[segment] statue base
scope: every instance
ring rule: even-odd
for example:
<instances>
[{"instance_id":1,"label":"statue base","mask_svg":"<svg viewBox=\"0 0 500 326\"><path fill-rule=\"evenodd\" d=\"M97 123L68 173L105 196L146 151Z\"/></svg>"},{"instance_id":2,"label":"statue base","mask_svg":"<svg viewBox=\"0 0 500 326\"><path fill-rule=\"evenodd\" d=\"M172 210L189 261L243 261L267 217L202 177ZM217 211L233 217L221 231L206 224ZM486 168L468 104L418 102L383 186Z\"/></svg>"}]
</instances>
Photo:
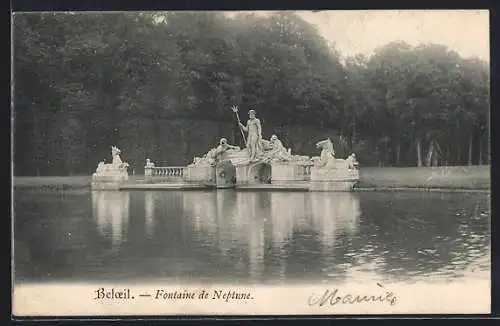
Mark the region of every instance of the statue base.
<instances>
[{"instance_id":1,"label":"statue base","mask_svg":"<svg viewBox=\"0 0 500 326\"><path fill-rule=\"evenodd\" d=\"M311 167L311 174L310 191L352 191L354 187L359 180L359 170L343 169L323 169L315 167Z\"/></svg>"},{"instance_id":2,"label":"statue base","mask_svg":"<svg viewBox=\"0 0 500 326\"><path fill-rule=\"evenodd\" d=\"M107 172L94 173L92 177L91 188L94 190L118 190L122 184L126 183L129 179L128 173L123 171L105 171Z\"/></svg>"},{"instance_id":3,"label":"statue base","mask_svg":"<svg viewBox=\"0 0 500 326\"><path fill-rule=\"evenodd\" d=\"M357 182L358 181L311 181L310 184L310 191L317 192L325 191L326 192L331 192L335 191L344 192L348 192L353 191L354 188Z\"/></svg>"},{"instance_id":4,"label":"statue base","mask_svg":"<svg viewBox=\"0 0 500 326\"><path fill-rule=\"evenodd\" d=\"M236 184L267 184L271 183L271 171L272 169L270 164L265 162L260 161L260 162L247 162L240 164L236 165Z\"/></svg>"},{"instance_id":5,"label":"statue base","mask_svg":"<svg viewBox=\"0 0 500 326\"><path fill-rule=\"evenodd\" d=\"M328 169L313 167L311 169L311 181L332 181L336 180L343 181L355 180L359 180L359 170L351 169L335 169L337 168Z\"/></svg>"},{"instance_id":6,"label":"statue base","mask_svg":"<svg viewBox=\"0 0 500 326\"><path fill-rule=\"evenodd\" d=\"M306 167L295 163L283 162L273 162L271 165L271 179L273 184L293 182L300 181L306 181L306 176L305 171Z\"/></svg>"},{"instance_id":7,"label":"statue base","mask_svg":"<svg viewBox=\"0 0 500 326\"><path fill-rule=\"evenodd\" d=\"M236 181L236 169L234 165L229 161L225 161L218 163L215 169L216 173L216 188L221 189L231 188L235 187Z\"/></svg>"},{"instance_id":8,"label":"statue base","mask_svg":"<svg viewBox=\"0 0 500 326\"><path fill-rule=\"evenodd\" d=\"M120 190L121 186L124 185L124 182L97 182L93 181L92 180L91 185L92 190Z\"/></svg>"},{"instance_id":9,"label":"statue base","mask_svg":"<svg viewBox=\"0 0 500 326\"><path fill-rule=\"evenodd\" d=\"M186 180L187 182L210 183L216 183L216 168L212 166L208 165L200 165L198 166L187 166L187 173Z\"/></svg>"}]
</instances>

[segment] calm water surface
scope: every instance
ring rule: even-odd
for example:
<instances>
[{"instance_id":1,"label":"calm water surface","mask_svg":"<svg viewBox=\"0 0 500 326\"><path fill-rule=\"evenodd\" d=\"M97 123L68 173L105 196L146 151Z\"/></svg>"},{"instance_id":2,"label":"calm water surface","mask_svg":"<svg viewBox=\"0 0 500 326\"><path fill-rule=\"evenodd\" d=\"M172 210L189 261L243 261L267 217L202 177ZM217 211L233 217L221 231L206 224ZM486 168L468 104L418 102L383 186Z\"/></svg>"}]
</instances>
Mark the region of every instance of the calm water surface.
<instances>
[{"instance_id":1,"label":"calm water surface","mask_svg":"<svg viewBox=\"0 0 500 326\"><path fill-rule=\"evenodd\" d=\"M472 193L369 192L343 193L258 192L215 191L157 192L136 191L44 190L40 188L17 188L14 195L15 281L19 283L106 281L185 281L258 283L349 282L369 278L380 281L447 281L490 277L490 194Z\"/></svg>"}]
</instances>

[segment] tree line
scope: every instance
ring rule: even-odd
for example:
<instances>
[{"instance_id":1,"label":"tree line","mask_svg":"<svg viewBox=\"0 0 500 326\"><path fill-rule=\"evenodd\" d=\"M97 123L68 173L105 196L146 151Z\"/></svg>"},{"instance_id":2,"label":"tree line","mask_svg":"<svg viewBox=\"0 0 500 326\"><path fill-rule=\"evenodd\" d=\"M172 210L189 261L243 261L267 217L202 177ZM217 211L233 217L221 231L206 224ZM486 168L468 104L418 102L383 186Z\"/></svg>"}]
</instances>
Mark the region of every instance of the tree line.
<instances>
[{"instance_id":1,"label":"tree line","mask_svg":"<svg viewBox=\"0 0 500 326\"><path fill-rule=\"evenodd\" d=\"M126 160L140 167L147 156L161 164L186 164L193 156L203 154L223 135L236 144L243 145L234 116L228 107L238 103L243 119L248 109L255 109L268 133L277 133L292 150L313 154L316 137L331 137L340 153L356 152L362 165L416 166L489 164L489 64L477 58L466 58L442 45L432 44L411 46L403 42L394 42L376 49L372 55L346 57L310 24L292 12L281 12L267 16L244 13L231 17L222 12L164 12L128 13L58 13L16 14L13 21L14 81L14 158L16 175L37 175L89 173L104 156L109 157L110 146L115 144L122 148Z\"/></svg>"}]
</instances>

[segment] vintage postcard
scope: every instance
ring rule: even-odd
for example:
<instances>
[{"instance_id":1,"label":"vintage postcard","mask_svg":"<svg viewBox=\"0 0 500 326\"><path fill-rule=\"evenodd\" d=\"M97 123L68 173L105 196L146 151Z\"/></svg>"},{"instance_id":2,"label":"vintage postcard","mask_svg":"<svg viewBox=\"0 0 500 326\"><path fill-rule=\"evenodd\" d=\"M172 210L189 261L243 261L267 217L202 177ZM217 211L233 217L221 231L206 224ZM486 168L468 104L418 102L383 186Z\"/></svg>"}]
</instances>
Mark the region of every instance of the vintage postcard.
<instances>
[{"instance_id":1,"label":"vintage postcard","mask_svg":"<svg viewBox=\"0 0 500 326\"><path fill-rule=\"evenodd\" d=\"M15 12L12 19L13 97L13 239L13 316L21 316L216 315L286 315L490 313L490 161L489 128L490 98L489 11L388 10L384 11L317 11L49 12Z\"/></svg>"}]
</instances>

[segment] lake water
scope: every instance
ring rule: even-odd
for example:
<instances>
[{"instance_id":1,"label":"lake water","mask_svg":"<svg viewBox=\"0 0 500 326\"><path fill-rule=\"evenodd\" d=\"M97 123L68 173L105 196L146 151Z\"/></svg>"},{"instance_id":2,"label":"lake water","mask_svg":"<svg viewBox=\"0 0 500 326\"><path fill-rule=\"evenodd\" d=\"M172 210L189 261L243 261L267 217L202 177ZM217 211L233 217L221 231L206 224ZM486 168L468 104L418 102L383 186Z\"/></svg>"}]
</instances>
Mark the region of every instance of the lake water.
<instances>
[{"instance_id":1,"label":"lake water","mask_svg":"<svg viewBox=\"0 0 500 326\"><path fill-rule=\"evenodd\" d=\"M345 193L260 192L223 190L215 191L130 191L92 191L85 189L57 190L34 187L30 188L16 188L14 193L15 283L139 281L204 282L272 284L281 283L337 283L376 280L381 282L448 281L475 278L490 279L490 196L486 193L365 192Z\"/></svg>"}]
</instances>

